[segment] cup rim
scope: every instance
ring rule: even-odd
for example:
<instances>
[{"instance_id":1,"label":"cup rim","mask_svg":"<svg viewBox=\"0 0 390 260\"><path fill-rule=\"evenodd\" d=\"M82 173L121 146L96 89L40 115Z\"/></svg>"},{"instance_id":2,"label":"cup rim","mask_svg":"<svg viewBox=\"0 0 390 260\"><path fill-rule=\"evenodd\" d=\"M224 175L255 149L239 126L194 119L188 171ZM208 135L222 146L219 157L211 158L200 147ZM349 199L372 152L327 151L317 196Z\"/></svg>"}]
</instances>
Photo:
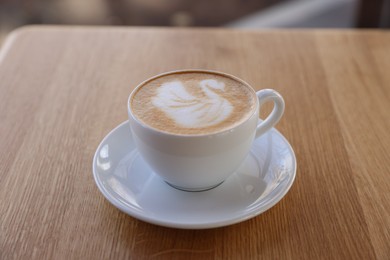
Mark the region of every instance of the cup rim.
<instances>
[{"instance_id":1,"label":"cup rim","mask_svg":"<svg viewBox=\"0 0 390 260\"><path fill-rule=\"evenodd\" d=\"M158 74L147 79L138 84L131 92L127 100L127 108L129 117L130 117L142 127L160 135L176 137L184 137L188 138L209 136L222 135L226 133L230 132L234 129L241 126L250 120L256 113L259 109L259 104L256 92L247 82L233 75L226 73L212 70L200 69L183 69L181 70L174 70ZM151 81L164 76L173 74L178 73L191 73L194 72L201 72L215 74L227 77L237 81L241 83L247 87L253 94L255 98L256 102L256 107L248 117L248 118L239 124L229 128L216 132L211 133L195 134L185 134L173 133L157 129L146 124L136 117L133 112L131 108L130 102L132 98L142 86Z\"/></svg>"}]
</instances>

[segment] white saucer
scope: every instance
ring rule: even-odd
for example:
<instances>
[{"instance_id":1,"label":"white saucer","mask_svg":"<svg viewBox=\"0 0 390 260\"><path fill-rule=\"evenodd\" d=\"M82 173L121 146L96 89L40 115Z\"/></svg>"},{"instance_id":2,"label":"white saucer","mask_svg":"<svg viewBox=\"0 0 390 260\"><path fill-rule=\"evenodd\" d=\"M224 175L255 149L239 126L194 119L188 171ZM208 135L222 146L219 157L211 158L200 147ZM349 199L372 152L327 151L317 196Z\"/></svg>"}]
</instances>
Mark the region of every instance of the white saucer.
<instances>
[{"instance_id":1,"label":"white saucer","mask_svg":"<svg viewBox=\"0 0 390 260\"><path fill-rule=\"evenodd\" d=\"M191 229L198 229L220 227L243 221L256 216L272 207L283 198L293 183L296 173L296 160L293 150L287 140L274 128L254 141L250 154L239 170L217 187L208 191L198 192L189 192L178 190L168 185L158 176L154 174L138 153L132 138L127 120L111 131L100 144L93 159L93 174L98 187L105 197L116 207L122 211L138 219L162 226Z\"/></svg>"}]
</instances>

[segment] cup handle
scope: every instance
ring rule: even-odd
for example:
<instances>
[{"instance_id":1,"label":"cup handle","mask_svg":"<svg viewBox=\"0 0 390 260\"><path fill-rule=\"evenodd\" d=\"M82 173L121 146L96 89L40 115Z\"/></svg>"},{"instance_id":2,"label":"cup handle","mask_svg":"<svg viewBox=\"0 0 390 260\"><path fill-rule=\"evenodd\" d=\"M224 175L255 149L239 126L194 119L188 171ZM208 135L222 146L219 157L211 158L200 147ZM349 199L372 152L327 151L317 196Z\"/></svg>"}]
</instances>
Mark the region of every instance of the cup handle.
<instances>
[{"instance_id":1,"label":"cup handle","mask_svg":"<svg viewBox=\"0 0 390 260\"><path fill-rule=\"evenodd\" d=\"M259 110L263 104L268 101L271 100L274 102L274 106L272 111L264 121L258 123L256 131L255 139L259 137L270 129L279 121L283 114L285 105L283 98L277 91L270 89L264 89L257 92L256 93L257 96L259 101Z\"/></svg>"}]
</instances>

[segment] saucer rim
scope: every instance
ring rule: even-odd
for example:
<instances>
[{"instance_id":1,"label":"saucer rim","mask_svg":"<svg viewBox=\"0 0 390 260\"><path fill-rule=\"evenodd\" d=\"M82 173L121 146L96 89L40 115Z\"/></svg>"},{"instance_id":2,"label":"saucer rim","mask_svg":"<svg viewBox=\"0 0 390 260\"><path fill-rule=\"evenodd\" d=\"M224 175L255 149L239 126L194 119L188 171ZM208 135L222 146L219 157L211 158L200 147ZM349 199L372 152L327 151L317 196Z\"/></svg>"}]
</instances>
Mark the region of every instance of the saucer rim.
<instances>
[{"instance_id":1,"label":"saucer rim","mask_svg":"<svg viewBox=\"0 0 390 260\"><path fill-rule=\"evenodd\" d=\"M112 134L125 125L128 125L129 131L131 131L128 120L126 120L115 127L107 134L105 136L99 144L94 154L92 164L93 176L96 184L99 190L108 201L118 209L123 212L139 220L149 223L170 228L187 229L205 229L216 228L236 224L255 217L270 209L283 199L290 189L296 178L297 165L295 153L292 147L288 141L277 129L273 127L268 131L275 131L283 140L286 144L293 158L293 171L288 182L283 190L272 198L269 201L266 205L258 205L253 208L250 211L232 218L226 218L223 220L209 222L193 223L183 223L166 220L162 220L157 217L149 217L144 214L142 214L123 204L117 199L106 189L98 176L96 165L98 152L101 148L103 144ZM270 197L270 194L266 195Z\"/></svg>"}]
</instances>

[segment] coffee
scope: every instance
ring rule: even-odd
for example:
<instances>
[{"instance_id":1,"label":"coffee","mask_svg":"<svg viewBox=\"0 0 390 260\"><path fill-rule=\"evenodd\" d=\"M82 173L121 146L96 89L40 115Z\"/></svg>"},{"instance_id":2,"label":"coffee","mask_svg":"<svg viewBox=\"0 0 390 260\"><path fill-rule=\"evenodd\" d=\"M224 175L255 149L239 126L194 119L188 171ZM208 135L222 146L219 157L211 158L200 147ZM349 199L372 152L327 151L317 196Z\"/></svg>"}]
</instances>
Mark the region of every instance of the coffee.
<instances>
[{"instance_id":1,"label":"coffee","mask_svg":"<svg viewBox=\"0 0 390 260\"><path fill-rule=\"evenodd\" d=\"M215 133L230 129L240 124L249 118L253 113L256 108L256 94L250 87L243 82L227 75L212 72L186 71L175 72L158 76L147 81L137 88L130 98L130 106L134 116L144 124L164 132L176 134L194 135Z\"/></svg>"}]
</instances>

